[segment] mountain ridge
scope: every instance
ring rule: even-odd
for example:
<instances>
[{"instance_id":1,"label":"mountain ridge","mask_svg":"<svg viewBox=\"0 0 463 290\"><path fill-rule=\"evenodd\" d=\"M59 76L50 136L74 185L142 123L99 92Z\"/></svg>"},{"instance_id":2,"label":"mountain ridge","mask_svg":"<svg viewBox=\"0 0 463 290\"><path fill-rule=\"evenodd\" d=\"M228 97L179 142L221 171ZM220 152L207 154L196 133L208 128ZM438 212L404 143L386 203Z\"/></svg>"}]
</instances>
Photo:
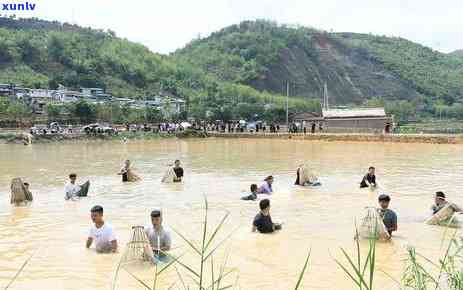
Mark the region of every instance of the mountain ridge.
<instances>
[{"instance_id":1,"label":"mountain ridge","mask_svg":"<svg viewBox=\"0 0 463 290\"><path fill-rule=\"evenodd\" d=\"M386 106L388 112L405 116L417 111L427 114L435 114L437 105L449 107L463 102L463 58L441 53L405 39L358 33L332 33L302 26L282 25L266 20L246 21L226 27L204 38L194 39L183 47L168 55L153 53L146 46L117 37L113 31L96 30L69 24L35 19L18 19L0 17L0 83L21 83L30 87L54 88L61 84L72 88L87 87L103 87L116 96L136 98L150 98L161 91L168 92L187 100L190 113L198 118L242 118L252 116L257 112L284 117L285 97L289 84L290 111L318 111L326 82L331 105L377 105Z\"/></svg>"},{"instance_id":2,"label":"mountain ridge","mask_svg":"<svg viewBox=\"0 0 463 290\"><path fill-rule=\"evenodd\" d=\"M301 84L295 95L310 97L320 96L320 91L326 81L334 100L343 103L358 103L366 99L376 97L391 99L411 100L426 96L435 98L462 99L463 90L459 84L463 79L463 62L453 63L454 59L442 53L404 39L353 33L331 33L304 27L295 28L264 20L243 22L223 29L203 39L193 41L174 53L211 73L217 74L220 79L250 85L259 90L268 90L272 92L282 92L286 81L292 82L296 85ZM433 73L425 76L429 72Z\"/></svg>"}]
</instances>

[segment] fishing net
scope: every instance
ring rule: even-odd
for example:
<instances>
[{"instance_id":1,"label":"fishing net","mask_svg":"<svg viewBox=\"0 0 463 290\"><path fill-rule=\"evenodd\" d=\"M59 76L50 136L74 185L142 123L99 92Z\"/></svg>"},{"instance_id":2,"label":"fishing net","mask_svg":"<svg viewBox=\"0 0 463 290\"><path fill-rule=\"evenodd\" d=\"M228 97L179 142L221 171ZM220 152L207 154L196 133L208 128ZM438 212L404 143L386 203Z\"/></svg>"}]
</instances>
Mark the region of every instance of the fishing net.
<instances>
[{"instance_id":1,"label":"fishing net","mask_svg":"<svg viewBox=\"0 0 463 290\"><path fill-rule=\"evenodd\" d=\"M129 168L128 170L127 168L127 179L129 182L133 182L137 181L141 179L133 170Z\"/></svg>"},{"instance_id":2,"label":"fishing net","mask_svg":"<svg viewBox=\"0 0 463 290\"><path fill-rule=\"evenodd\" d=\"M153 252L149 242L143 226L132 226L132 236L130 241L127 245L121 262L124 264L133 262L137 262L152 261L153 259Z\"/></svg>"},{"instance_id":3,"label":"fishing net","mask_svg":"<svg viewBox=\"0 0 463 290\"><path fill-rule=\"evenodd\" d=\"M90 181L86 181L84 184L80 185L81 189L76 194L77 196L82 197L86 197L88 194L90 183Z\"/></svg>"},{"instance_id":4,"label":"fishing net","mask_svg":"<svg viewBox=\"0 0 463 290\"><path fill-rule=\"evenodd\" d=\"M304 185L305 183L309 183L313 184L318 182L318 178L313 170L310 169L308 165L302 165L304 166L299 167L299 183L300 185Z\"/></svg>"},{"instance_id":5,"label":"fishing net","mask_svg":"<svg viewBox=\"0 0 463 290\"><path fill-rule=\"evenodd\" d=\"M22 134L20 135L23 140L24 144L27 145L32 144L32 135L28 133L22 132L24 133L20 133Z\"/></svg>"},{"instance_id":6,"label":"fishing net","mask_svg":"<svg viewBox=\"0 0 463 290\"><path fill-rule=\"evenodd\" d=\"M457 228L461 226L460 222L455 214L455 211L452 204L450 203L449 203L428 219L424 222L429 225L438 225L452 227L457 227Z\"/></svg>"},{"instance_id":7,"label":"fishing net","mask_svg":"<svg viewBox=\"0 0 463 290\"><path fill-rule=\"evenodd\" d=\"M165 173L161 181L164 183L170 183L174 182L174 179L176 176L174 169L171 166Z\"/></svg>"},{"instance_id":8,"label":"fishing net","mask_svg":"<svg viewBox=\"0 0 463 290\"><path fill-rule=\"evenodd\" d=\"M14 178L11 183L11 198L10 203L13 204L18 204L29 201L32 201L33 199L31 192L28 191L24 185L23 181L19 178Z\"/></svg>"},{"instance_id":9,"label":"fishing net","mask_svg":"<svg viewBox=\"0 0 463 290\"><path fill-rule=\"evenodd\" d=\"M372 207L366 207L366 214L362 220L358 233L361 238L368 239L389 240L390 236L386 229L386 228L379 214L378 213L376 208Z\"/></svg>"}]
</instances>

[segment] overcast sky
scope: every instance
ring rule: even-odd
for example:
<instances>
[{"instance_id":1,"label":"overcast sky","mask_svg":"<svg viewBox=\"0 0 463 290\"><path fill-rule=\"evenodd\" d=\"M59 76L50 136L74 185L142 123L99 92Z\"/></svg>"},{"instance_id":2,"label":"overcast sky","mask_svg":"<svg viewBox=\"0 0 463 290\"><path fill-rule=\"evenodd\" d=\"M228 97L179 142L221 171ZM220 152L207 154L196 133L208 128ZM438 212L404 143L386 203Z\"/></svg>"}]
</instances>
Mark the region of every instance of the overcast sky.
<instances>
[{"instance_id":1,"label":"overcast sky","mask_svg":"<svg viewBox=\"0 0 463 290\"><path fill-rule=\"evenodd\" d=\"M203 37L226 26L245 20L260 19L271 19L279 23L298 24L326 30L356 32L400 36L444 52L448 52L463 48L463 0L457 0L286 0L116 0L27 0L28 2L37 4L35 12L15 12L20 17L32 16L49 20L65 21L94 28L111 29L119 36L142 43L155 52L167 53L183 46L192 39L199 35ZM25 3L25 0L0 0L0 3Z\"/></svg>"}]
</instances>

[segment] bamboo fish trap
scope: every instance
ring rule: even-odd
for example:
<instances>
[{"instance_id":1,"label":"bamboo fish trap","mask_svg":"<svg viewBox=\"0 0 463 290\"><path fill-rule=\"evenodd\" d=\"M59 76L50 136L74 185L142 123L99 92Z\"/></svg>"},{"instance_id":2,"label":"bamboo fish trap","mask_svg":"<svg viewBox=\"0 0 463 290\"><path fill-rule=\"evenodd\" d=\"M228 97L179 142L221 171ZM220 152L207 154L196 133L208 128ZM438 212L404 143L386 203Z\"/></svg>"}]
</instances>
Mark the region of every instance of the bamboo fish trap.
<instances>
[{"instance_id":1,"label":"bamboo fish trap","mask_svg":"<svg viewBox=\"0 0 463 290\"><path fill-rule=\"evenodd\" d=\"M134 262L138 262L153 261L153 252L146 234L143 226L132 226L132 236L130 241L127 245L122 259L123 264Z\"/></svg>"}]
</instances>

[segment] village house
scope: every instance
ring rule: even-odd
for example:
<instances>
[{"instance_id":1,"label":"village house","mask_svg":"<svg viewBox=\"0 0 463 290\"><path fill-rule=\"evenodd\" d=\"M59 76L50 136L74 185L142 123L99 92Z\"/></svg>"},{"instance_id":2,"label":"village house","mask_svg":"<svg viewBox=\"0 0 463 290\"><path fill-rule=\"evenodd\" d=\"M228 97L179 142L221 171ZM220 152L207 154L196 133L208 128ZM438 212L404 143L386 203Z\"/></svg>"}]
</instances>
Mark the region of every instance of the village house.
<instances>
[{"instance_id":1,"label":"village house","mask_svg":"<svg viewBox=\"0 0 463 290\"><path fill-rule=\"evenodd\" d=\"M85 95L80 92L76 91L71 91L64 89L65 90L61 90L55 91L55 95L58 100L63 103L78 102L76 101L84 100L85 96Z\"/></svg>"},{"instance_id":2,"label":"village house","mask_svg":"<svg viewBox=\"0 0 463 290\"><path fill-rule=\"evenodd\" d=\"M126 102L130 107L135 109L152 108L159 110L163 113L164 116L169 117L175 114L178 114L185 110L186 102L182 99L167 95L168 94L159 94L151 99L143 100L136 100L138 101L131 100L131 102Z\"/></svg>"},{"instance_id":3,"label":"village house","mask_svg":"<svg viewBox=\"0 0 463 290\"><path fill-rule=\"evenodd\" d=\"M13 93L13 89L11 85L9 84L0 84L0 96L9 96Z\"/></svg>"},{"instance_id":4,"label":"village house","mask_svg":"<svg viewBox=\"0 0 463 290\"><path fill-rule=\"evenodd\" d=\"M80 91L86 98L93 102L101 103L102 102L108 102L112 100L113 98L111 94L106 93L104 89L100 88L81 88Z\"/></svg>"},{"instance_id":5,"label":"village house","mask_svg":"<svg viewBox=\"0 0 463 290\"><path fill-rule=\"evenodd\" d=\"M310 128L312 124L316 124L316 131L320 131L320 127L323 132L343 133L347 132L360 133L374 133L391 132L393 128L393 116L386 115L384 108L364 108L342 109L337 108L333 109L323 109L321 114L310 112L300 113L293 116L292 120L296 123L302 124L302 127Z\"/></svg>"},{"instance_id":6,"label":"village house","mask_svg":"<svg viewBox=\"0 0 463 290\"><path fill-rule=\"evenodd\" d=\"M33 112L39 114L45 113L46 105L51 103L62 104L83 101L94 104L100 104L112 102L121 105L127 105L135 109L144 109L148 107L158 109L166 116L170 116L181 113L185 108L186 102L180 98L164 93L160 93L149 100L136 100L128 98L115 98L110 94L101 88L82 88L78 91L74 91L60 85L57 90L23 88L12 84L0 84L0 95L9 96L15 101L21 101L30 106Z\"/></svg>"},{"instance_id":7,"label":"village house","mask_svg":"<svg viewBox=\"0 0 463 290\"><path fill-rule=\"evenodd\" d=\"M388 133L392 131L393 123L393 116L387 116L384 108L355 108L353 109L328 109L322 110L322 113L324 121L324 127L326 131L333 132L361 132L380 133L384 132Z\"/></svg>"},{"instance_id":8,"label":"village house","mask_svg":"<svg viewBox=\"0 0 463 290\"><path fill-rule=\"evenodd\" d=\"M159 96L155 97L155 101L158 101L161 109L165 115L179 114L180 113L185 109L186 102L184 100L174 97L166 95L164 96Z\"/></svg>"},{"instance_id":9,"label":"village house","mask_svg":"<svg viewBox=\"0 0 463 290\"><path fill-rule=\"evenodd\" d=\"M321 115L321 114L313 112L301 112L303 113L298 113L293 115L292 118L293 121L304 125L309 126L314 123L317 124L322 123L324 119L323 118Z\"/></svg>"},{"instance_id":10,"label":"village house","mask_svg":"<svg viewBox=\"0 0 463 290\"><path fill-rule=\"evenodd\" d=\"M103 94L105 93L104 89L100 88L81 88L80 91L82 94L87 95L94 95Z\"/></svg>"},{"instance_id":11,"label":"village house","mask_svg":"<svg viewBox=\"0 0 463 290\"><path fill-rule=\"evenodd\" d=\"M28 104L31 108L33 113L39 114L43 114L45 111L46 104L59 102L54 90L42 89L30 89L24 93L16 93L16 97L21 100L26 104Z\"/></svg>"}]
</instances>

